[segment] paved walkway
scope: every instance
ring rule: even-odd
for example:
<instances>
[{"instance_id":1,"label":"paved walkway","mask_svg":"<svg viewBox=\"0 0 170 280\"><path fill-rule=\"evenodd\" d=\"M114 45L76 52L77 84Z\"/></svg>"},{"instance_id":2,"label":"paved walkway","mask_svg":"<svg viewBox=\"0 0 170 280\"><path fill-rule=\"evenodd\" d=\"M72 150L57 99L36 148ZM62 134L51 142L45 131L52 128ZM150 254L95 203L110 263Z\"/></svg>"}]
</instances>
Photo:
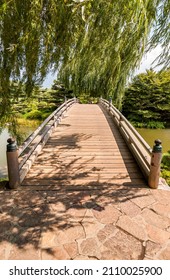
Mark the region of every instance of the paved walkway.
<instances>
[{"instance_id":1,"label":"paved walkway","mask_svg":"<svg viewBox=\"0 0 170 280\"><path fill-rule=\"evenodd\" d=\"M74 260L87 259L129 259L170 259L170 192L165 190L153 190L148 188L139 170L109 116L103 114L98 105L75 105L70 110L45 146L44 151L38 158L30 172L23 183L22 189L15 191L0 191L0 259L70 259ZM105 129L101 129L104 125Z\"/></svg>"}]
</instances>

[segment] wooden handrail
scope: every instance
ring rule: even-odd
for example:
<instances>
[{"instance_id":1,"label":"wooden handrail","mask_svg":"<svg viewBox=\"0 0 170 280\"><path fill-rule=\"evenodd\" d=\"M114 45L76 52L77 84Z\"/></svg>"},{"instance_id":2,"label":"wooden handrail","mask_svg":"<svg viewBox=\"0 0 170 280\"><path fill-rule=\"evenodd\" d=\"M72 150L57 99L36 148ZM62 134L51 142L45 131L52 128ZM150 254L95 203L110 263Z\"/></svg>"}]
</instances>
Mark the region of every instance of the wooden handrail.
<instances>
[{"instance_id":1,"label":"wooden handrail","mask_svg":"<svg viewBox=\"0 0 170 280\"><path fill-rule=\"evenodd\" d=\"M18 151L19 168L20 176L20 183L22 182L32 165L35 159L40 152L47 141L56 125L59 123L64 112L68 110L74 103L78 102L76 98L73 98L66 101L51 114L47 117L37 129L29 136L19 148Z\"/></svg>"},{"instance_id":2,"label":"wooden handrail","mask_svg":"<svg viewBox=\"0 0 170 280\"><path fill-rule=\"evenodd\" d=\"M137 131L125 117L118 109L109 102L106 100L102 98L100 98L100 104L106 108L110 113L113 117L115 123L119 129L123 137L132 153L140 167L146 179L148 180L149 175L150 171L150 163L152 151L151 147L148 144L141 136Z\"/></svg>"}]
</instances>

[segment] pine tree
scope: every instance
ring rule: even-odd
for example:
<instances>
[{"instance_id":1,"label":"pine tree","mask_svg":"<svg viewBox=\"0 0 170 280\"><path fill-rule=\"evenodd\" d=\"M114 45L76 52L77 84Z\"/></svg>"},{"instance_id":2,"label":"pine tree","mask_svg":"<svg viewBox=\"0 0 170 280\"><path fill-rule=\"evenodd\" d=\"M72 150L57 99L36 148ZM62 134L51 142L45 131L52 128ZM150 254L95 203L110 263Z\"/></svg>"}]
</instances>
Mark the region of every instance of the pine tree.
<instances>
[{"instance_id":1,"label":"pine tree","mask_svg":"<svg viewBox=\"0 0 170 280\"><path fill-rule=\"evenodd\" d=\"M152 70L148 70L147 73L143 73L136 76L133 80L131 84L125 92L125 94L122 111L124 115L136 125L139 126L145 126L154 128L155 127L162 125L170 126L170 69L165 71L161 71L157 73Z\"/></svg>"}]
</instances>

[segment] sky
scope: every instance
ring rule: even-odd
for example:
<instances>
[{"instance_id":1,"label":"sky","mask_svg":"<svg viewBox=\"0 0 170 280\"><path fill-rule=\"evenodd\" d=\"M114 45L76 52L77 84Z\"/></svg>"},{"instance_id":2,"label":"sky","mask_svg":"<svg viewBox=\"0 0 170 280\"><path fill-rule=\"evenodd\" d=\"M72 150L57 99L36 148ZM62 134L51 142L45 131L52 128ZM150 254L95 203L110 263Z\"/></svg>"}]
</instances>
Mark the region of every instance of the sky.
<instances>
[{"instance_id":1,"label":"sky","mask_svg":"<svg viewBox=\"0 0 170 280\"><path fill-rule=\"evenodd\" d=\"M43 83L42 87L45 88L51 88L52 85L54 80L56 79L56 72L55 74L53 73L49 73L46 78L44 82Z\"/></svg>"},{"instance_id":2,"label":"sky","mask_svg":"<svg viewBox=\"0 0 170 280\"><path fill-rule=\"evenodd\" d=\"M153 65L152 63L161 52L162 49L160 45L159 44L156 48L144 55L140 65L139 69L136 70L135 75L140 74L138 73L143 73L148 69L152 68L156 71L159 71L161 67L156 67L154 68L155 62Z\"/></svg>"},{"instance_id":3,"label":"sky","mask_svg":"<svg viewBox=\"0 0 170 280\"><path fill-rule=\"evenodd\" d=\"M147 69L154 68L155 64L152 65L152 63L155 59L161 52L161 46L158 45L156 48L144 55L139 68L135 71L134 75L136 75L140 73L144 73ZM54 80L56 79L56 72L55 74L49 73L46 78L42 86L44 87L42 88L51 88L52 85ZM160 67L156 67L157 68L153 69L157 71L160 70Z\"/></svg>"}]
</instances>

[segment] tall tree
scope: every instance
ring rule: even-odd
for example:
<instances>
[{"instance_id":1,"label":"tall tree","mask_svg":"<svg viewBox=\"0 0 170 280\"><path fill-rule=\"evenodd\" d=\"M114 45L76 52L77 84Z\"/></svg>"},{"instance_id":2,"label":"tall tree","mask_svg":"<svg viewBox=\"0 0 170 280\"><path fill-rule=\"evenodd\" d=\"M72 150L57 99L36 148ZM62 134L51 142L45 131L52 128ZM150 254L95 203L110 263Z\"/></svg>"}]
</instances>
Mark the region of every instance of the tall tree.
<instances>
[{"instance_id":1,"label":"tall tree","mask_svg":"<svg viewBox=\"0 0 170 280\"><path fill-rule=\"evenodd\" d=\"M169 127L170 125L170 69L165 71L161 71L157 73L152 70L148 70L147 73L143 73L136 76L133 80L131 84L125 92L124 100L123 105L123 114L131 121L138 126L150 127L154 128L165 125Z\"/></svg>"},{"instance_id":2,"label":"tall tree","mask_svg":"<svg viewBox=\"0 0 170 280\"><path fill-rule=\"evenodd\" d=\"M76 29L75 17L70 6L65 4L68 1L58 0L0 0L0 49L1 53L0 60L0 102L1 100L0 114L1 120L6 114L7 109L11 110L10 105L10 86L11 80L18 80L25 84L25 89L28 95L30 94L35 84L40 83L52 67L57 68L61 58L68 54L71 43Z\"/></svg>"},{"instance_id":3,"label":"tall tree","mask_svg":"<svg viewBox=\"0 0 170 280\"><path fill-rule=\"evenodd\" d=\"M155 35L152 40L152 46L161 41L166 55L168 38L167 32L161 31L162 27L168 31L169 0L107 0L20 0L0 0L0 100L1 104L0 111L0 118L4 117L7 108L10 108L10 80L16 80L24 82L27 93L30 94L32 89L35 84L40 83L49 71L58 69L61 79L65 82L67 87L70 86L74 88L76 92L87 91L94 95L113 95L118 106L120 107L123 94L123 89L129 74L136 67L142 56L149 32L154 23L156 22Z\"/></svg>"},{"instance_id":4,"label":"tall tree","mask_svg":"<svg viewBox=\"0 0 170 280\"><path fill-rule=\"evenodd\" d=\"M116 0L108 1L101 0L97 1L87 1L88 3L82 7L83 15L85 26L80 36L76 37L74 50L70 51L70 58L61 66L60 76L67 86L72 86L77 93L81 91L89 92L93 95L109 97L109 95L113 96L116 105L120 108L126 82L128 77L139 63L142 57L144 51L147 44L151 47L161 42L163 47L163 61L164 63L167 51L168 32L162 32L162 25L168 30L168 10L170 13L169 1L145 0L141 1L135 0L131 0L127 1L123 0L118 1ZM149 45L148 37L151 29L155 24L155 30ZM166 62L168 67L169 60L167 56ZM166 13L163 12L166 8Z\"/></svg>"},{"instance_id":5,"label":"tall tree","mask_svg":"<svg viewBox=\"0 0 170 280\"><path fill-rule=\"evenodd\" d=\"M170 66L170 0L163 0L161 1L160 1L156 11L156 18L154 22L153 28L153 32L150 40L149 49L156 47L159 43L161 45L163 50L161 54L156 58L157 63L163 66L164 70Z\"/></svg>"}]
</instances>

